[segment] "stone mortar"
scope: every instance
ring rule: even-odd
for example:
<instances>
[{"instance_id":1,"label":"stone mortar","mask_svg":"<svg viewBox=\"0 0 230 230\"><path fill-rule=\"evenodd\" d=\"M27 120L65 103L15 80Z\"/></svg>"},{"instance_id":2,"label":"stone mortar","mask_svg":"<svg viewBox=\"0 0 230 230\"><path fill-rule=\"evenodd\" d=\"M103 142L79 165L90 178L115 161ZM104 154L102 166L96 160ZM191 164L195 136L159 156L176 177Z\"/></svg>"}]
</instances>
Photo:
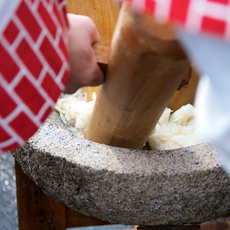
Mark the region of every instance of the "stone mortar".
<instances>
[{"instance_id":1,"label":"stone mortar","mask_svg":"<svg viewBox=\"0 0 230 230\"><path fill-rule=\"evenodd\" d=\"M132 225L176 225L198 223L210 220L228 212L230 208L230 180L222 168L217 157L217 153L214 147L206 143L174 150L156 151L123 149L99 144L80 138L66 130L60 119L58 114L54 111L51 116L32 139L22 148L13 152L14 157L21 165L24 172L47 194L56 200L64 203L69 207L83 214L99 218L112 223Z\"/></svg>"}]
</instances>

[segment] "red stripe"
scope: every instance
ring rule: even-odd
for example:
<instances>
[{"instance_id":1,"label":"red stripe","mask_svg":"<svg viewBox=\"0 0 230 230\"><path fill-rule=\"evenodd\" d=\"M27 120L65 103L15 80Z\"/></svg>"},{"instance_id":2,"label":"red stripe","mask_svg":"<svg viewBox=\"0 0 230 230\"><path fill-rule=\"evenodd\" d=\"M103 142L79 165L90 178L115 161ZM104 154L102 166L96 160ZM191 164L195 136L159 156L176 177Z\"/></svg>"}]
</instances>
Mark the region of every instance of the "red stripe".
<instances>
[{"instance_id":1,"label":"red stripe","mask_svg":"<svg viewBox=\"0 0 230 230\"><path fill-rule=\"evenodd\" d=\"M152 0L146 0L145 2L145 6L147 11L152 14L155 12L156 4L156 2Z\"/></svg>"},{"instance_id":2,"label":"red stripe","mask_svg":"<svg viewBox=\"0 0 230 230\"><path fill-rule=\"evenodd\" d=\"M61 82L62 80L63 85L66 85L68 80L69 74L70 73L66 70L63 76Z\"/></svg>"},{"instance_id":3,"label":"red stripe","mask_svg":"<svg viewBox=\"0 0 230 230\"><path fill-rule=\"evenodd\" d=\"M25 141L26 141L33 135L34 135L38 128L30 119L24 112L22 112L9 124L14 131Z\"/></svg>"},{"instance_id":4,"label":"red stripe","mask_svg":"<svg viewBox=\"0 0 230 230\"><path fill-rule=\"evenodd\" d=\"M42 3L40 2L38 9L38 11L43 21L47 27L53 37L55 37L57 29L57 28L49 14Z\"/></svg>"},{"instance_id":5,"label":"red stripe","mask_svg":"<svg viewBox=\"0 0 230 230\"><path fill-rule=\"evenodd\" d=\"M25 39L23 39L19 45L16 51L19 56L28 69L37 80L39 76L43 67L42 63L40 61L35 53L31 47Z\"/></svg>"},{"instance_id":6,"label":"red stripe","mask_svg":"<svg viewBox=\"0 0 230 230\"><path fill-rule=\"evenodd\" d=\"M51 98L54 102L56 102L61 92L60 88L59 87L50 75L51 74L47 73L42 83L42 86L43 88Z\"/></svg>"},{"instance_id":7,"label":"red stripe","mask_svg":"<svg viewBox=\"0 0 230 230\"><path fill-rule=\"evenodd\" d=\"M45 37L40 47L40 50L43 55L50 66L53 69L56 74L58 74L62 66L62 61L56 51L51 43L48 39L49 38Z\"/></svg>"},{"instance_id":8,"label":"red stripe","mask_svg":"<svg viewBox=\"0 0 230 230\"><path fill-rule=\"evenodd\" d=\"M54 109L52 107L48 107L48 108L44 114L41 119L42 124L43 123L52 111Z\"/></svg>"},{"instance_id":9,"label":"red stripe","mask_svg":"<svg viewBox=\"0 0 230 230\"><path fill-rule=\"evenodd\" d=\"M66 46L65 43L64 43L62 38L60 38L59 44L59 48L60 48L67 61L69 60L69 54Z\"/></svg>"},{"instance_id":10,"label":"red stripe","mask_svg":"<svg viewBox=\"0 0 230 230\"><path fill-rule=\"evenodd\" d=\"M217 35L224 35L227 29L227 23L224 21L220 20L205 16L202 20L201 27L202 32L213 33Z\"/></svg>"},{"instance_id":11,"label":"red stripe","mask_svg":"<svg viewBox=\"0 0 230 230\"><path fill-rule=\"evenodd\" d=\"M7 40L11 45L19 33L19 30L13 21L10 21L7 27L4 32L4 35Z\"/></svg>"},{"instance_id":12,"label":"red stripe","mask_svg":"<svg viewBox=\"0 0 230 230\"><path fill-rule=\"evenodd\" d=\"M8 140L12 137L0 126L0 143Z\"/></svg>"},{"instance_id":13,"label":"red stripe","mask_svg":"<svg viewBox=\"0 0 230 230\"><path fill-rule=\"evenodd\" d=\"M35 115L37 115L45 102L45 100L41 95L39 92L28 79L24 76L22 79L15 88L15 91L17 94L29 108Z\"/></svg>"},{"instance_id":14,"label":"red stripe","mask_svg":"<svg viewBox=\"0 0 230 230\"><path fill-rule=\"evenodd\" d=\"M1 98L0 103L0 116L3 118L7 117L17 106L17 105L7 92L6 92L4 88L0 86L0 100Z\"/></svg>"},{"instance_id":15,"label":"red stripe","mask_svg":"<svg viewBox=\"0 0 230 230\"><path fill-rule=\"evenodd\" d=\"M19 18L24 25L28 32L31 36L34 41L36 41L39 36L41 32L41 29L37 21L33 15L31 11L28 7L24 1L22 1L22 2L18 9L16 13Z\"/></svg>"},{"instance_id":16,"label":"red stripe","mask_svg":"<svg viewBox=\"0 0 230 230\"><path fill-rule=\"evenodd\" d=\"M188 9L189 11L190 0L172 0L170 12L170 17L171 21L184 25L187 19Z\"/></svg>"},{"instance_id":17,"label":"red stripe","mask_svg":"<svg viewBox=\"0 0 230 230\"><path fill-rule=\"evenodd\" d=\"M2 45L0 42L0 73L2 74L6 81L10 83L12 81L19 71L19 67L18 66L13 59Z\"/></svg>"},{"instance_id":18,"label":"red stripe","mask_svg":"<svg viewBox=\"0 0 230 230\"><path fill-rule=\"evenodd\" d=\"M60 13L57 8L56 4L53 4L53 11L60 24L62 28L64 28L63 21L62 21Z\"/></svg>"},{"instance_id":19,"label":"red stripe","mask_svg":"<svg viewBox=\"0 0 230 230\"><path fill-rule=\"evenodd\" d=\"M8 150L13 150L20 147L20 145L16 142L14 142L14 143L8 146L1 149L3 152L10 151Z\"/></svg>"},{"instance_id":20,"label":"red stripe","mask_svg":"<svg viewBox=\"0 0 230 230\"><path fill-rule=\"evenodd\" d=\"M210 2L214 2L219 4L219 3L228 5L229 3L230 5L230 0L207 0Z\"/></svg>"}]
</instances>

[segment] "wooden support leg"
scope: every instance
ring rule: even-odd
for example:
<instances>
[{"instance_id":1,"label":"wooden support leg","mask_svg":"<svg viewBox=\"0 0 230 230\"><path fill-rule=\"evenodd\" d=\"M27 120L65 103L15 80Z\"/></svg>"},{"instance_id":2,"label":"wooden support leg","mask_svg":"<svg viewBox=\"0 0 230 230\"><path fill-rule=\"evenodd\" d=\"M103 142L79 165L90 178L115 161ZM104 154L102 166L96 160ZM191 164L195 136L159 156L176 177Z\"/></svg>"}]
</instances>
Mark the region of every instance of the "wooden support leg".
<instances>
[{"instance_id":1,"label":"wooden support leg","mask_svg":"<svg viewBox=\"0 0 230 230\"><path fill-rule=\"evenodd\" d=\"M180 226L135 226L135 230L201 230L200 225L182 225Z\"/></svg>"},{"instance_id":2,"label":"wooden support leg","mask_svg":"<svg viewBox=\"0 0 230 230\"><path fill-rule=\"evenodd\" d=\"M15 161L16 186L17 190L16 192L17 198L18 218L18 222L19 230L66 230L66 206L63 204L53 200L53 199L43 193L41 189L36 186L34 182L27 177L23 172L20 165Z\"/></svg>"},{"instance_id":3,"label":"wooden support leg","mask_svg":"<svg viewBox=\"0 0 230 230\"><path fill-rule=\"evenodd\" d=\"M97 218L86 216L70 209L63 204L54 200L50 197L43 193L41 189L35 185L35 183L24 174L19 164L15 161L16 187L17 198L18 214L18 222L19 230L66 230L66 228L82 227L104 225L108 225L112 223L101 220Z\"/></svg>"}]
</instances>

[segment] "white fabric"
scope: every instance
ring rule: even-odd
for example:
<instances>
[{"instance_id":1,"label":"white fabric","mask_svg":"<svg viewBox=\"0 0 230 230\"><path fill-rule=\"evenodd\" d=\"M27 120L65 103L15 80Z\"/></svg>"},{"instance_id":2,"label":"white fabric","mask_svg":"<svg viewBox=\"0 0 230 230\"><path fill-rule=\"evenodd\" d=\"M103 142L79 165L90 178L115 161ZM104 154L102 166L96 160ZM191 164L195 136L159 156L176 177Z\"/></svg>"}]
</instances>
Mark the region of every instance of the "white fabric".
<instances>
[{"instance_id":1,"label":"white fabric","mask_svg":"<svg viewBox=\"0 0 230 230\"><path fill-rule=\"evenodd\" d=\"M12 15L14 11L18 5L21 1L22 0L0 0L0 32L2 31L6 24L9 20L9 19Z\"/></svg>"},{"instance_id":2,"label":"white fabric","mask_svg":"<svg viewBox=\"0 0 230 230\"><path fill-rule=\"evenodd\" d=\"M196 106L198 107L197 126L198 134L206 140L216 145L219 151L223 165L230 175L230 44L213 39L199 36L192 35L179 29L178 32L181 42L191 59L194 60L197 67L201 74L201 77L197 92L197 101Z\"/></svg>"}]
</instances>

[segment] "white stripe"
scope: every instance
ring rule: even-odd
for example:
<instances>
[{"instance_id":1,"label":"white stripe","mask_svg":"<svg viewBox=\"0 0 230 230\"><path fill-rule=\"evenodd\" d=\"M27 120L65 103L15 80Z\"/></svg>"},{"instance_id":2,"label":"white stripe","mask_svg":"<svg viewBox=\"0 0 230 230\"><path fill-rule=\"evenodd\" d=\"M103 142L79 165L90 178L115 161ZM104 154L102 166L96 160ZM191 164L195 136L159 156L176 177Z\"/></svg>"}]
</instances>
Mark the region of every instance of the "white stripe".
<instances>
[{"instance_id":1,"label":"white stripe","mask_svg":"<svg viewBox=\"0 0 230 230\"><path fill-rule=\"evenodd\" d=\"M15 10L19 4L20 4L21 0L0 0L0 32L2 32L2 31L5 27L12 15Z\"/></svg>"},{"instance_id":2,"label":"white stripe","mask_svg":"<svg viewBox=\"0 0 230 230\"><path fill-rule=\"evenodd\" d=\"M46 102L42 107L39 112L37 116L38 116L38 117L40 121L42 117L43 117L47 110L49 106L54 107L55 104L53 103L51 106L47 100Z\"/></svg>"},{"instance_id":3,"label":"white stripe","mask_svg":"<svg viewBox=\"0 0 230 230\"><path fill-rule=\"evenodd\" d=\"M12 138L8 140L3 142L0 142L0 149L5 148L13 144L14 142L15 144L15 142L14 138Z\"/></svg>"},{"instance_id":4,"label":"white stripe","mask_svg":"<svg viewBox=\"0 0 230 230\"><path fill-rule=\"evenodd\" d=\"M63 77L66 70L68 71L69 70L68 66L69 67L67 62L64 62L58 76L54 79L56 83L57 83L61 90L62 92L65 88L65 87L62 82Z\"/></svg>"},{"instance_id":5,"label":"white stripe","mask_svg":"<svg viewBox=\"0 0 230 230\"><path fill-rule=\"evenodd\" d=\"M132 3L132 8L136 11L140 12L145 10L145 0L134 0Z\"/></svg>"},{"instance_id":6,"label":"white stripe","mask_svg":"<svg viewBox=\"0 0 230 230\"><path fill-rule=\"evenodd\" d=\"M9 125L0 117L0 125L10 136L14 138L16 142L17 142L21 145L23 145L24 141ZM3 146L0 145L2 148Z\"/></svg>"},{"instance_id":7,"label":"white stripe","mask_svg":"<svg viewBox=\"0 0 230 230\"><path fill-rule=\"evenodd\" d=\"M200 31L200 29L202 17L204 14L207 3L206 1L202 0L192 0L190 4L190 8L188 14L187 21L185 27L190 31L194 33L199 33Z\"/></svg>"},{"instance_id":8,"label":"white stripe","mask_svg":"<svg viewBox=\"0 0 230 230\"><path fill-rule=\"evenodd\" d=\"M4 78L3 78L0 73L0 80L3 87L15 102L18 105L23 105L23 107L21 107L22 110L36 125L38 128L41 124L41 123L36 116L35 117L32 111L31 111L29 107L27 107L20 97L15 93L10 84L7 83ZM11 121L6 118L8 122L12 122ZM4 118L4 122L6 122L5 120Z\"/></svg>"},{"instance_id":9,"label":"white stripe","mask_svg":"<svg viewBox=\"0 0 230 230\"><path fill-rule=\"evenodd\" d=\"M205 8L205 16L210 16L210 17L225 21L226 21L228 15L229 7L229 6L224 5L211 2L208 2L206 7Z\"/></svg>"},{"instance_id":10,"label":"white stripe","mask_svg":"<svg viewBox=\"0 0 230 230\"><path fill-rule=\"evenodd\" d=\"M227 21L227 29L225 39L229 41L230 41L230 5L228 8L228 12L227 16L228 14Z\"/></svg>"},{"instance_id":11,"label":"white stripe","mask_svg":"<svg viewBox=\"0 0 230 230\"><path fill-rule=\"evenodd\" d=\"M66 1L63 0L62 2L58 4L60 8L62 8L66 6Z\"/></svg>"},{"instance_id":12,"label":"white stripe","mask_svg":"<svg viewBox=\"0 0 230 230\"><path fill-rule=\"evenodd\" d=\"M40 48L40 44L45 36L46 34L46 36L51 43L52 45L53 41L53 38L47 29L44 23L40 24L40 26L42 29L42 31L39 36L35 45L30 35L25 34L28 33L25 31L27 31L24 27L24 25L20 22L19 18L17 21L17 16L15 16L15 20L14 20L21 32L24 36L23 38L25 39L36 54L37 57L41 63L43 67L42 69L48 69L52 72L51 76L55 79L55 74L53 70L49 65L46 60L41 53L39 49ZM54 105L52 100L46 92L41 86L41 82L40 77L43 78L45 77L40 73L38 81L35 81L34 77L31 74L29 70L28 70L26 74L27 77L34 86L34 87L38 89L40 94L48 101L50 105ZM19 69L27 69L21 61L21 60L16 53L12 52L11 54L13 58L16 62L21 68ZM38 23L42 23L40 17L36 19ZM62 59L65 60L65 58L59 51L59 55L62 56ZM35 13L34 11L34 17L38 16L36 11ZM56 46L56 51L59 50L58 46L57 48ZM61 84L59 87L62 88ZM39 122L38 120L35 122Z\"/></svg>"},{"instance_id":13,"label":"white stripe","mask_svg":"<svg viewBox=\"0 0 230 230\"><path fill-rule=\"evenodd\" d=\"M171 7L171 0L156 0L156 7L155 16L157 20L161 23L166 23L168 21L170 9Z\"/></svg>"}]
</instances>

